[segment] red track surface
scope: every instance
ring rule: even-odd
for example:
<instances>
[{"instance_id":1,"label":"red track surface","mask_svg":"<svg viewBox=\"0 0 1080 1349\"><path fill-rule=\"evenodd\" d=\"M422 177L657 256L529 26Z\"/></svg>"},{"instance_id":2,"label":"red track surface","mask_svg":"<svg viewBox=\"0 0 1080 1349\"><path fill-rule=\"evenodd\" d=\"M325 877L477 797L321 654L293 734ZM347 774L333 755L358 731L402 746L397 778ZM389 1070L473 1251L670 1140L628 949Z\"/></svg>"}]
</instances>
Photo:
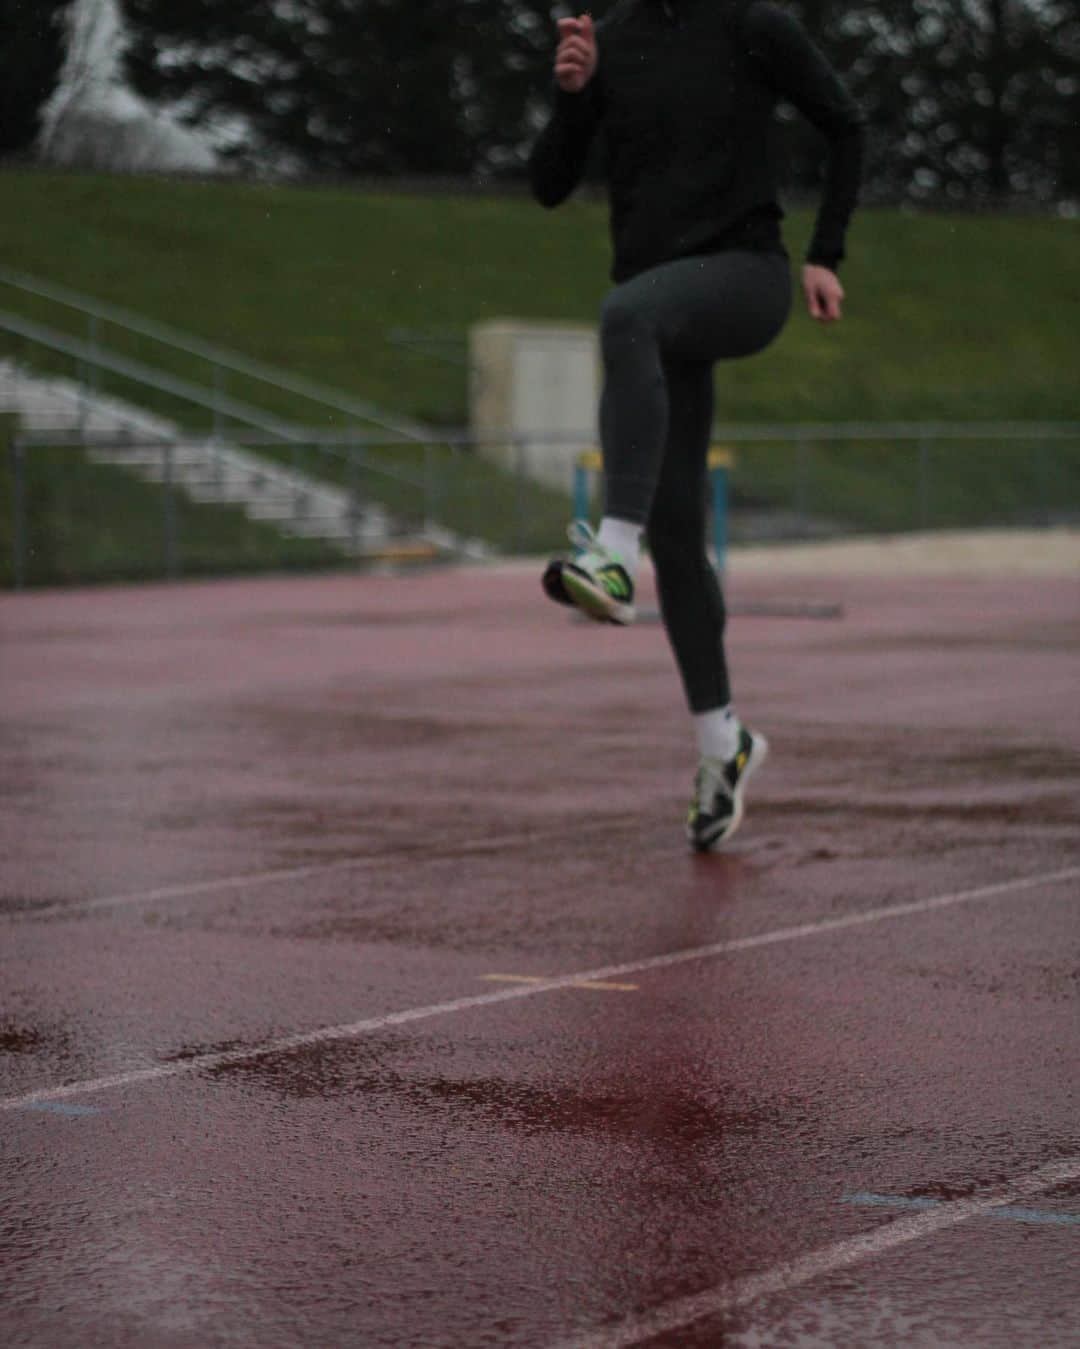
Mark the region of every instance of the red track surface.
<instances>
[{"instance_id":1,"label":"red track surface","mask_svg":"<svg viewBox=\"0 0 1080 1349\"><path fill-rule=\"evenodd\" d=\"M533 575L477 573L271 581L38 595L0 600L2 706L0 955L1 1332L10 1346L543 1346L562 1342L679 1345L1080 1345L1080 1022L1079 593L1068 581L754 581L734 599L841 599L841 620L737 619L730 642L740 711L771 736L774 755L753 788L745 827L724 856L698 860L685 852L680 826L693 765L677 682L659 627L599 629L545 604ZM494 981L488 976L570 976L609 968L597 988ZM949 1208L970 1194L1013 1207Z\"/></svg>"}]
</instances>

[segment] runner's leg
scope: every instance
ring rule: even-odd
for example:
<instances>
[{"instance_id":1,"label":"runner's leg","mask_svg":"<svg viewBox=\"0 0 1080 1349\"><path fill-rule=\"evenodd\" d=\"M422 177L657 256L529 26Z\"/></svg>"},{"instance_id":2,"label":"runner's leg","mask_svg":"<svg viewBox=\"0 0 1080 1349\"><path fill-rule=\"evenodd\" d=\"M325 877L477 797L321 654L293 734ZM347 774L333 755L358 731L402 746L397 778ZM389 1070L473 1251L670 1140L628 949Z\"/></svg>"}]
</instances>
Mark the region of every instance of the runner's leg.
<instances>
[{"instance_id":1,"label":"runner's leg","mask_svg":"<svg viewBox=\"0 0 1080 1349\"><path fill-rule=\"evenodd\" d=\"M732 699L723 639L726 617L722 592L706 551L707 487L707 458L713 414L712 362L668 362L664 366L671 411L667 440L648 525L648 539L656 573L662 615L691 711L697 714L725 707Z\"/></svg>"},{"instance_id":2,"label":"runner's leg","mask_svg":"<svg viewBox=\"0 0 1080 1349\"><path fill-rule=\"evenodd\" d=\"M596 619L631 622L639 532L650 520L659 481L670 459L672 474L694 473L694 480L671 486L699 500L694 515L701 519L700 546L704 549L705 464L698 451L708 443L709 425L700 428L702 373L715 360L740 358L762 349L777 335L786 319L791 300L788 265L784 255L731 252L667 263L613 289L604 305L600 332L605 374L600 416L604 460L605 510L598 534L572 562L553 562L545 573L544 588L552 598L575 603ZM704 571L686 566L685 562L669 570L683 573L696 594L685 601L695 612L699 603L707 603L713 616L699 640L722 656L722 645L714 629L723 616L715 578L706 562ZM673 398L683 398L683 387L669 388L671 371L684 367L699 366L697 376L685 376L695 391L687 408L674 408ZM683 670L683 621L677 616L682 604L665 581L668 611L675 611L676 655ZM713 684L723 689L727 675L714 670ZM696 699L699 682L695 657L693 680Z\"/></svg>"},{"instance_id":3,"label":"runner's leg","mask_svg":"<svg viewBox=\"0 0 1080 1349\"><path fill-rule=\"evenodd\" d=\"M672 410L665 365L669 360L710 361L748 356L768 345L785 323L791 301L788 265L784 256L740 251L679 260L659 266L613 289L604 304L601 322L601 343L605 375L600 420L604 462L606 515L643 525L648 521L667 446Z\"/></svg>"}]
</instances>

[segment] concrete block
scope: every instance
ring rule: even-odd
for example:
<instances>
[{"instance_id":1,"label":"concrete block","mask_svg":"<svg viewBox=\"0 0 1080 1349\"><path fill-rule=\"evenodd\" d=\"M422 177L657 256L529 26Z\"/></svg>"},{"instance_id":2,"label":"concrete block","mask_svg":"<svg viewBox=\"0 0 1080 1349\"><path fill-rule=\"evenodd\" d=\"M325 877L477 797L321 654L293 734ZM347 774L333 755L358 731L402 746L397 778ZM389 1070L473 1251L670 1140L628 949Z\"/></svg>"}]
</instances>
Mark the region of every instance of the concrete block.
<instances>
[{"instance_id":1,"label":"concrete block","mask_svg":"<svg viewBox=\"0 0 1080 1349\"><path fill-rule=\"evenodd\" d=\"M498 320L474 325L470 332L470 431L480 439L496 438L480 452L511 472L519 467L533 480L569 493L575 460L582 450L595 445L601 370L596 330L588 325ZM498 438L509 432L507 441Z\"/></svg>"}]
</instances>

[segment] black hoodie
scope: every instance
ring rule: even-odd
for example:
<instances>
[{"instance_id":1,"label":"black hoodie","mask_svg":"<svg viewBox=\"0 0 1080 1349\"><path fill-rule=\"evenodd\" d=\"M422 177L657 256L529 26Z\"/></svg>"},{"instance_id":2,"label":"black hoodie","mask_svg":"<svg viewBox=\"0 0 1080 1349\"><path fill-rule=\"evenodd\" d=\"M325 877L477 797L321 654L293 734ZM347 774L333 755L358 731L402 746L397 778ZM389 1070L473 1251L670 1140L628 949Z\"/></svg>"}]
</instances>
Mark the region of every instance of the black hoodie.
<instances>
[{"instance_id":1,"label":"black hoodie","mask_svg":"<svg viewBox=\"0 0 1080 1349\"><path fill-rule=\"evenodd\" d=\"M835 269L844 255L844 236L859 191L863 116L828 63L793 17L770 0L625 0L597 24L598 71L582 93L570 94L556 88L554 114L532 151L530 171L535 196L547 207L559 205L581 181L593 136L599 128L604 138L614 253L613 279L618 282L671 259L737 248L782 252L776 178L769 151L776 102L786 98L828 138L828 158L824 192L807 260Z\"/></svg>"}]
</instances>

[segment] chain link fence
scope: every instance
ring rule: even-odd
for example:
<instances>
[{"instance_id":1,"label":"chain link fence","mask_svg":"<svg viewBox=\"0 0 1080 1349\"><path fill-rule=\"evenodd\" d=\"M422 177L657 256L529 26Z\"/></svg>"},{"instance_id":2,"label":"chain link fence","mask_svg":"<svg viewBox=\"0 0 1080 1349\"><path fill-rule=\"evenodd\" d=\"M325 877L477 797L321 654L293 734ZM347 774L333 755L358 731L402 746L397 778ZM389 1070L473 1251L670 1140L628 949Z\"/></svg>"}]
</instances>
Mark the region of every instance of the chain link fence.
<instances>
[{"instance_id":1,"label":"chain link fence","mask_svg":"<svg viewBox=\"0 0 1080 1349\"><path fill-rule=\"evenodd\" d=\"M0 480L0 578L9 586L351 565L534 554L561 549L565 523L585 505L594 517L602 509L600 473L589 472L585 497L569 475L564 493L538 484L530 473L544 441L447 433L434 443L298 429L287 446L271 435L231 434L227 445L214 436L171 439L74 431L19 431L9 419ZM715 428L714 442L724 453L726 483L712 499L728 502L724 536L732 544L941 529L1080 527L1080 425L1041 423L927 425L733 426ZM585 462L598 462L585 433L581 437ZM485 457L497 445L500 463Z\"/></svg>"}]
</instances>

